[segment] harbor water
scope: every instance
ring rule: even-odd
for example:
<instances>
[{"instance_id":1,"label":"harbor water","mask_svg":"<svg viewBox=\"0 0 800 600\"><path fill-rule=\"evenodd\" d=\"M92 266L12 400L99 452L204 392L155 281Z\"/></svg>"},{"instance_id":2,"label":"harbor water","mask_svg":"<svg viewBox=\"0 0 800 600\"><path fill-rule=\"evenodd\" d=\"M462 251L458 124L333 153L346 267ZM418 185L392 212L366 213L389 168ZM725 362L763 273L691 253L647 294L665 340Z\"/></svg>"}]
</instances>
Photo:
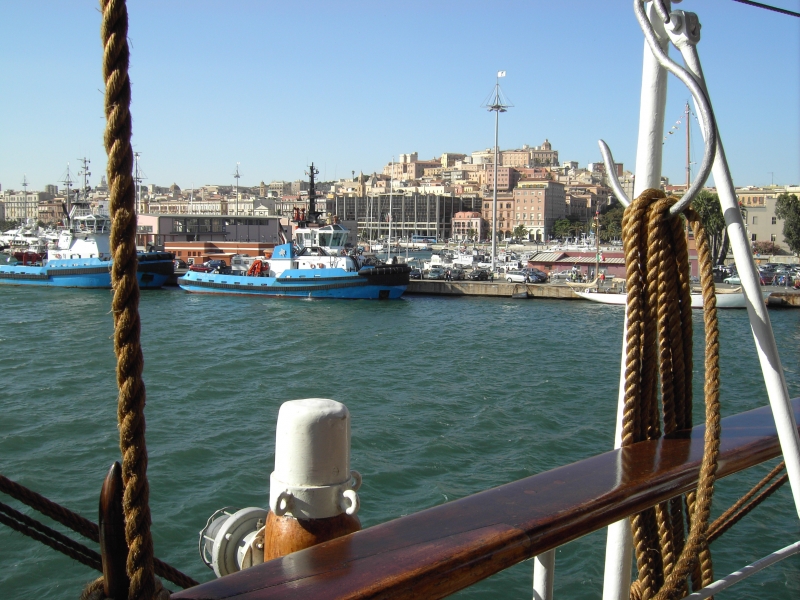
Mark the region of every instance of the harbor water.
<instances>
[{"instance_id":1,"label":"harbor water","mask_svg":"<svg viewBox=\"0 0 800 600\"><path fill-rule=\"evenodd\" d=\"M152 526L156 555L202 582L214 577L197 556L197 534L218 507L267 506L278 407L286 400L314 397L332 398L347 404L352 416L352 467L363 474L360 518L367 527L603 452L612 448L619 372L623 309L579 301L420 297L408 296L399 301L309 301L192 295L176 290L142 292L141 307ZM0 472L96 522L99 489L110 464L119 458L110 291L19 288L0 287ZM0 525L0 594L1 598L73 599L96 573L26 537ZM712 546L716 575L724 575L800 539L800 523L786 486ZM766 404L766 398L745 310L720 312L723 417ZM560 547L556 554L555 598L600 598L606 533L602 530ZM800 597L800 556L795 556L716 597L794 599ZM800 310L770 311L792 397L800 395ZM461 598L531 598L532 562L527 561L457 594ZM727 507L778 461L718 482L714 516ZM695 357L702 356L702 319L696 311ZM702 364L697 364L694 389L701 390ZM695 422L701 421L698 395Z\"/></svg>"}]
</instances>

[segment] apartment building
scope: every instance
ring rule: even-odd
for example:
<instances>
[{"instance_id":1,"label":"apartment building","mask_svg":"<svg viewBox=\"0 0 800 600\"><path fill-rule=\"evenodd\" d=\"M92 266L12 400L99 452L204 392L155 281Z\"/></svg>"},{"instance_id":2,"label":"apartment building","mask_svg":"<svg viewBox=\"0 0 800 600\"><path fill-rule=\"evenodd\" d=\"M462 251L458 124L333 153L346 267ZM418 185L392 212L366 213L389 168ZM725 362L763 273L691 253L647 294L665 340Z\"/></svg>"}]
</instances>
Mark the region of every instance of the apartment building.
<instances>
[{"instance_id":1,"label":"apartment building","mask_svg":"<svg viewBox=\"0 0 800 600\"><path fill-rule=\"evenodd\" d=\"M517 171L512 167L504 167L502 166L497 169L497 188L498 192L507 192L514 188L517 180ZM481 176L479 180L480 184L484 186L487 195L491 196L494 188L494 164L486 165L485 170L479 172Z\"/></svg>"},{"instance_id":2,"label":"apartment building","mask_svg":"<svg viewBox=\"0 0 800 600\"><path fill-rule=\"evenodd\" d=\"M51 196L43 192L33 192L6 190L1 197L5 207L5 219L11 221L16 221L30 219L36 221L39 217L39 205L40 201L46 201L51 199Z\"/></svg>"},{"instance_id":3,"label":"apartment building","mask_svg":"<svg viewBox=\"0 0 800 600\"><path fill-rule=\"evenodd\" d=\"M465 240L474 237L479 240L486 239L486 222L483 218L480 212L466 211L455 213L452 220L452 237L458 240Z\"/></svg>"},{"instance_id":4,"label":"apartment building","mask_svg":"<svg viewBox=\"0 0 800 600\"><path fill-rule=\"evenodd\" d=\"M566 217L567 211L565 188L563 184L551 181L523 181L514 189L510 223L505 230L509 233L519 225L523 225L534 239L543 241L549 239L555 222Z\"/></svg>"},{"instance_id":5,"label":"apartment building","mask_svg":"<svg viewBox=\"0 0 800 600\"><path fill-rule=\"evenodd\" d=\"M569 184L565 186L565 199L567 207L567 215L576 217L583 221L588 221L593 218L598 207L602 207L607 205L612 194L611 189L603 185Z\"/></svg>"},{"instance_id":6,"label":"apartment building","mask_svg":"<svg viewBox=\"0 0 800 600\"><path fill-rule=\"evenodd\" d=\"M773 242L775 249L789 250L788 246L785 242L783 235L784 221L776 217L775 210L778 196L785 191L783 187L772 186L764 188L750 187L736 189L736 194L741 206L745 209L746 231L751 242Z\"/></svg>"}]
</instances>

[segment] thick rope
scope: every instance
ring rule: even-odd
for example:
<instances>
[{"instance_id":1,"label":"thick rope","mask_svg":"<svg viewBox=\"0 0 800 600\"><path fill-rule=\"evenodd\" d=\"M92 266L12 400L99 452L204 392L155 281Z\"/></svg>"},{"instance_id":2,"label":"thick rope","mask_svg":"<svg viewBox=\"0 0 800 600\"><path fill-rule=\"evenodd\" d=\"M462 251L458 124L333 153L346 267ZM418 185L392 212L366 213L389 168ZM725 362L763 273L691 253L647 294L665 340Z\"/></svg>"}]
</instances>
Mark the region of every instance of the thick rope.
<instances>
[{"instance_id":1,"label":"thick rope","mask_svg":"<svg viewBox=\"0 0 800 600\"><path fill-rule=\"evenodd\" d=\"M104 587L104 579L101 577L87 584L80 597L80 600L110 600L105 596ZM156 578L155 583L156 593L155 591L154 600L169 600L171 595L170 591L164 587L160 581Z\"/></svg>"},{"instance_id":2,"label":"thick rope","mask_svg":"<svg viewBox=\"0 0 800 600\"><path fill-rule=\"evenodd\" d=\"M60 552L89 567L102 572L101 558L100 554L67 537L60 533L19 512L7 505L0 503L0 522L15 530L36 540Z\"/></svg>"},{"instance_id":3,"label":"thick rope","mask_svg":"<svg viewBox=\"0 0 800 600\"><path fill-rule=\"evenodd\" d=\"M99 543L99 526L76 513L15 482L0 474L0 491L24 503L37 511L69 528L94 542ZM174 583L185 589L198 585L198 582L170 565L154 557L154 570L157 575ZM8 522L9 516L4 521L0 514L0 521L20 532L41 541L41 539ZM99 554L73 541L89 556L97 555L99 561ZM15 514L22 515L23 519L17 519L22 522L29 518L8 507ZM44 542L55 549L61 551L61 549ZM45 526L40 524L44 528L53 531ZM56 532L57 536L62 535Z\"/></svg>"},{"instance_id":4,"label":"thick rope","mask_svg":"<svg viewBox=\"0 0 800 600\"><path fill-rule=\"evenodd\" d=\"M623 224L626 271L628 327L626 333L625 406L623 421L623 445L654 439L691 426L692 400L692 323L688 251L682 220L668 215L674 201L657 190L647 190L626 209ZM631 589L631 597L643 599L683 597L688 591L687 579L691 574L694 588L712 582L713 574L706 536L719 446L719 379L716 304L708 243L698 216L690 209L684 212L693 229L697 246L703 293L706 347L705 366L706 431L704 452L697 491L687 495L685 512L682 500L677 497L633 516L632 522L638 577ZM689 518L688 535L684 530L684 516Z\"/></svg>"},{"instance_id":5,"label":"thick rope","mask_svg":"<svg viewBox=\"0 0 800 600\"><path fill-rule=\"evenodd\" d=\"M135 240L136 220L132 174L131 119L130 110L131 88L128 76L129 50L127 41L128 21L125 0L101 0L102 16L101 36L104 48L103 75L105 83L105 112L107 123L104 139L108 159L107 176L110 193L110 215L112 219L110 247L113 260L111 274L114 293L112 304L115 325L114 346L117 359L118 411L124 492L123 508L128 549L127 573L130 579L129 599L149 600L154 596L153 545L150 529L149 488L146 473L148 460L145 439L145 387L142 380L143 360L140 342L140 321L138 311L139 289L136 277L137 263Z\"/></svg>"},{"instance_id":6,"label":"thick rope","mask_svg":"<svg viewBox=\"0 0 800 600\"><path fill-rule=\"evenodd\" d=\"M0 491L27 505L37 511L69 528L92 541L99 543L99 529L97 525L64 507L17 483L0 474Z\"/></svg>"},{"instance_id":7,"label":"thick rope","mask_svg":"<svg viewBox=\"0 0 800 600\"><path fill-rule=\"evenodd\" d=\"M754 499L755 494L780 473L785 467L785 462L781 462L746 494L713 522L709 527L707 535L709 543L714 541L781 487L789 478L785 473Z\"/></svg>"}]
</instances>

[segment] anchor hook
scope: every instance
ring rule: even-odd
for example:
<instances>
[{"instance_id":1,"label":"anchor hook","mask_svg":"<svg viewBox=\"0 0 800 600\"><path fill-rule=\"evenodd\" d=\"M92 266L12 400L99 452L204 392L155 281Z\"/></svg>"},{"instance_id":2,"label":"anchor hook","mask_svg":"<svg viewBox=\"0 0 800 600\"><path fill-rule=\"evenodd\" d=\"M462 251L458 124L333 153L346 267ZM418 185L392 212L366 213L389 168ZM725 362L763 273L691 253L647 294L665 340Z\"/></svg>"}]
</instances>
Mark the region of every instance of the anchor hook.
<instances>
[{"instance_id":1,"label":"anchor hook","mask_svg":"<svg viewBox=\"0 0 800 600\"><path fill-rule=\"evenodd\" d=\"M648 46L659 64L679 79L691 93L700 116L701 126L704 130L704 155L696 177L687 191L670 210L671 215L675 215L683 211L699 193L709 176L715 159L717 140L717 129L714 113L703 86L691 73L670 59L662 49L651 24L645 13L642 0L634 0L634 10ZM611 186L621 203L625 206L630 205L630 200L622 189L613 167L613 157L609 148L601 139L599 145ZM662 4L656 0L654 7L664 19Z\"/></svg>"}]
</instances>

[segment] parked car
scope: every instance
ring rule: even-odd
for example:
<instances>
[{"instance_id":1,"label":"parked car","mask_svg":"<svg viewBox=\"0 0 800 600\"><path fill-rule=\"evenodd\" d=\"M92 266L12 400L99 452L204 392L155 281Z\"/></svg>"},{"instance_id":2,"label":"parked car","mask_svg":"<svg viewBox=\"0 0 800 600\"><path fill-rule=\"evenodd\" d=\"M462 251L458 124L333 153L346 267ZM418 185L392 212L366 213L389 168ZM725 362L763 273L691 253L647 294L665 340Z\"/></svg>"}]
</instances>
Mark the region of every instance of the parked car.
<instances>
[{"instance_id":1,"label":"parked car","mask_svg":"<svg viewBox=\"0 0 800 600\"><path fill-rule=\"evenodd\" d=\"M189 265L189 271L202 272L207 273L212 271L213 269L204 263L196 264L197 263Z\"/></svg>"},{"instance_id":2,"label":"parked car","mask_svg":"<svg viewBox=\"0 0 800 600\"><path fill-rule=\"evenodd\" d=\"M415 268L411 270L409 275L410 279L421 279L422 275L421 270Z\"/></svg>"},{"instance_id":3,"label":"parked car","mask_svg":"<svg viewBox=\"0 0 800 600\"><path fill-rule=\"evenodd\" d=\"M466 278L465 271L460 268L452 268L450 274L451 280L463 280Z\"/></svg>"},{"instance_id":4,"label":"parked car","mask_svg":"<svg viewBox=\"0 0 800 600\"><path fill-rule=\"evenodd\" d=\"M735 274L728 277L726 277L723 281L724 283L729 284L737 285L741 284L741 281L738 274Z\"/></svg>"},{"instance_id":5,"label":"parked car","mask_svg":"<svg viewBox=\"0 0 800 600\"><path fill-rule=\"evenodd\" d=\"M487 281L489 278L489 274L486 270L480 269L475 269L468 274L468 279L475 281Z\"/></svg>"},{"instance_id":6,"label":"parked car","mask_svg":"<svg viewBox=\"0 0 800 600\"><path fill-rule=\"evenodd\" d=\"M544 272L536 268L529 267L521 270L528 276L528 282L533 283L544 283L548 280L548 275Z\"/></svg>"},{"instance_id":7,"label":"parked car","mask_svg":"<svg viewBox=\"0 0 800 600\"><path fill-rule=\"evenodd\" d=\"M524 283L528 281L528 274L525 273L519 270L511 270L503 274L507 282L513 282Z\"/></svg>"},{"instance_id":8,"label":"parked car","mask_svg":"<svg viewBox=\"0 0 800 600\"><path fill-rule=\"evenodd\" d=\"M227 264L224 260L218 259L214 259L201 264L193 264L189 266L189 270L193 271L202 272L213 272L219 270L227 269Z\"/></svg>"},{"instance_id":9,"label":"parked car","mask_svg":"<svg viewBox=\"0 0 800 600\"><path fill-rule=\"evenodd\" d=\"M563 271L555 272L551 272L549 276L551 281L560 280L569 280L572 278L573 270L565 270Z\"/></svg>"},{"instance_id":10,"label":"parked car","mask_svg":"<svg viewBox=\"0 0 800 600\"><path fill-rule=\"evenodd\" d=\"M189 267L189 265L184 261L180 259L175 259L174 262L174 268L177 269L185 269Z\"/></svg>"},{"instance_id":11,"label":"parked car","mask_svg":"<svg viewBox=\"0 0 800 600\"><path fill-rule=\"evenodd\" d=\"M442 268L434 267L429 270L427 275L427 279L432 280L443 280L445 277L445 272Z\"/></svg>"}]
</instances>

